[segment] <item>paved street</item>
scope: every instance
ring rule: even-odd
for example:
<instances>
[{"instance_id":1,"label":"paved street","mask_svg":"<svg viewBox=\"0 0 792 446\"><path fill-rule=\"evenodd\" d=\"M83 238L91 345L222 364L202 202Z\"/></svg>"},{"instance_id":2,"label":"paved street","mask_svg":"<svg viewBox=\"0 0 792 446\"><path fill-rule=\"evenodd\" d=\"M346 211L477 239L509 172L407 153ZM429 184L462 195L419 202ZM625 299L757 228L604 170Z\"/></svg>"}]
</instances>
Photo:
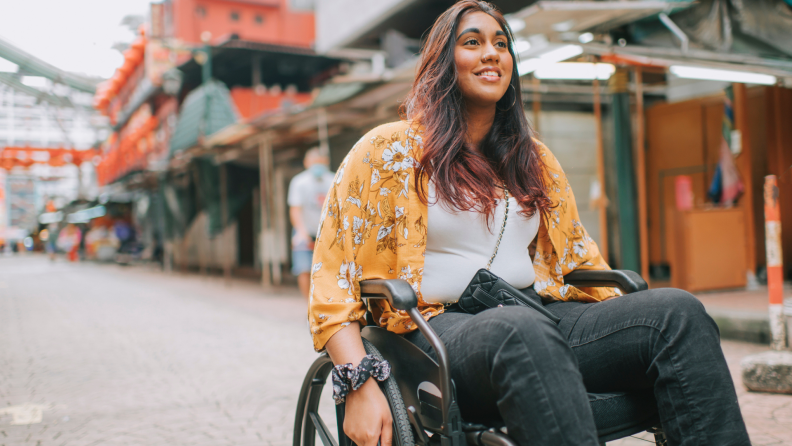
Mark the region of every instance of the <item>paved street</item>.
<instances>
[{"instance_id":1,"label":"paved street","mask_svg":"<svg viewBox=\"0 0 792 446\"><path fill-rule=\"evenodd\" d=\"M290 445L295 403L304 372L315 357L306 330L304 300L293 290L284 290L274 295L264 295L256 283L236 281L227 289L221 279L167 274L141 267L50 262L41 256L0 257L0 445ZM737 386L754 445L792 445L792 396L749 394ZM742 356L764 350L764 346L724 341L724 348L736 378ZM648 444L637 439L629 439L611 444L629 445Z\"/></svg>"},{"instance_id":2,"label":"paved street","mask_svg":"<svg viewBox=\"0 0 792 446\"><path fill-rule=\"evenodd\" d=\"M304 373L315 356L305 328L305 301L293 291L277 297L264 296L256 284L242 282L227 290L220 279L163 274L142 269L88 264L51 263L42 257L0 258L0 400L1 406L39 405L44 409L42 423L14 425L12 416L0 417L0 445L35 445L283 445L290 444L295 403Z\"/></svg>"}]
</instances>

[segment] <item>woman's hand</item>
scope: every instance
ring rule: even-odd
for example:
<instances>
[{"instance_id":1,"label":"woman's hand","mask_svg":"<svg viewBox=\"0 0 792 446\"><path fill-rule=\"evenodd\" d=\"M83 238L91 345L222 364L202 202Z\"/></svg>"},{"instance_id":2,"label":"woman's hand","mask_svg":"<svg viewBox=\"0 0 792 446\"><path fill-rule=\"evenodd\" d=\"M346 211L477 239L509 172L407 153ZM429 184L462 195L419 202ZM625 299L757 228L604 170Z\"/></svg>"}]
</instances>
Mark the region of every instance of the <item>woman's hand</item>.
<instances>
[{"instance_id":1,"label":"woman's hand","mask_svg":"<svg viewBox=\"0 0 792 446\"><path fill-rule=\"evenodd\" d=\"M374 378L370 378L357 390L351 391L346 398L345 416L343 428L345 434L358 446L376 446L380 440L382 446L392 446L392 417L387 400Z\"/></svg>"},{"instance_id":2,"label":"woman's hand","mask_svg":"<svg viewBox=\"0 0 792 446\"><path fill-rule=\"evenodd\" d=\"M371 377L358 390L353 390L346 396L345 417L343 428L345 434L358 446L376 446L381 440L381 446L392 446L392 417L386 397L380 389L375 379ZM350 363L357 366L366 354L360 334L360 327L357 322L353 322L336 333L327 341L326 348L331 358L335 364L343 364Z\"/></svg>"}]
</instances>

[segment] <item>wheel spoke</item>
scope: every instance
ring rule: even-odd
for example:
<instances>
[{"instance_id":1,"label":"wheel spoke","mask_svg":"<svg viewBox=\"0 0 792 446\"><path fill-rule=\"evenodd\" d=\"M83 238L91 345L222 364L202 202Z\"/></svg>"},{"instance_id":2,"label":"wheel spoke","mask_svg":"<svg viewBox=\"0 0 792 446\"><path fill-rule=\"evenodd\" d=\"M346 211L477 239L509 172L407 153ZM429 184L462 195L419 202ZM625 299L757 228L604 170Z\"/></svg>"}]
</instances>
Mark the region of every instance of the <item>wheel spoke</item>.
<instances>
[{"instance_id":1,"label":"wheel spoke","mask_svg":"<svg viewBox=\"0 0 792 446\"><path fill-rule=\"evenodd\" d=\"M324 446L338 446L337 442L330 433L327 427L320 416L315 412L309 412L309 415L318 434Z\"/></svg>"}]
</instances>

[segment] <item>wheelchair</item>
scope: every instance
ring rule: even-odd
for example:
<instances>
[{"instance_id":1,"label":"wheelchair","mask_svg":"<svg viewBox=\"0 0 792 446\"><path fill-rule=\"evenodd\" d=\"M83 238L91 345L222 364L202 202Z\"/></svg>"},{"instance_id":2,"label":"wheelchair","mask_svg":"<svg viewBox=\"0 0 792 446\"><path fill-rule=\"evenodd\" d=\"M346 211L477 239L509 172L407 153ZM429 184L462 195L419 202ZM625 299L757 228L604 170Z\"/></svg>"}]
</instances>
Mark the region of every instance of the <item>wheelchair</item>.
<instances>
[{"instance_id":1,"label":"wheelchair","mask_svg":"<svg viewBox=\"0 0 792 446\"><path fill-rule=\"evenodd\" d=\"M417 295L406 281L398 279L384 280L370 280L361 282L361 297L365 299L387 299L392 307L406 311L433 348L439 360L435 361L413 344L402 337L370 323L361 332L366 351L377 359L387 359L391 365L391 377L379 384L389 403L393 420L393 446L518 446L502 426L471 423L462 420L456 399L453 381L450 376L448 356L443 342L417 310ZM636 392L588 393L589 401L595 420L600 445L645 431L653 433L656 445L665 446L667 442L661 427L655 399L651 391ZM324 446L352 446L352 442L343 432L344 404L335 406L336 437L319 412L327 413L334 403L325 387L334 364L324 352L311 366L304 380L298 400L292 446L315 446L317 436ZM623 270L593 270L589 271L575 271L565 276L565 282L577 286L619 288L625 295L648 289L646 282L635 272ZM324 411L318 410L322 400L329 402L323 404Z\"/></svg>"}]
</instances>

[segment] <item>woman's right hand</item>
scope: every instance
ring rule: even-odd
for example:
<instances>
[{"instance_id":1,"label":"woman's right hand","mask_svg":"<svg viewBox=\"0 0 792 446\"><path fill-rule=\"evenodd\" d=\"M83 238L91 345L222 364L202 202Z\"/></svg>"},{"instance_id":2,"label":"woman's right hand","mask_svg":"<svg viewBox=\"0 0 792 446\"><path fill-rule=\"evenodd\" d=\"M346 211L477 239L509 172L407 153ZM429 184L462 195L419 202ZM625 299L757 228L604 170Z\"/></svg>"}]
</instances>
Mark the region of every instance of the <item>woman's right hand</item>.
<instances>
[{"instance_id":1,"label":"woman's right hand","mask_svg":"<svg viewBox=\"0 0 792 446\"><path fill-rule=\"evenodd\" d=\"M345 416L343 428L345 434L358 446L377 446L378 441L383 446L392 446L392 417L387 400L374 378L370 377L361 387L348 393L345 402ZM335 364L350 364L357 365L366 354L360 333L360 326L358 322L353 322L331 336L326 345L328 353Z\"/></svg>"},{"instance_id":2,"label":"woman's right hand","mask_svg":"<svg viewBox=\"0 0 792 446\"><path fill-rule=\"evenodd\" d=\"M392 416L387 400L374 378L370 378L358 389L350 392L346 398L345 415L343 429L346 435L358 446L377 446L378 441L381 441L381 446L392 446Z\"/></svg>"}]
</instances>

